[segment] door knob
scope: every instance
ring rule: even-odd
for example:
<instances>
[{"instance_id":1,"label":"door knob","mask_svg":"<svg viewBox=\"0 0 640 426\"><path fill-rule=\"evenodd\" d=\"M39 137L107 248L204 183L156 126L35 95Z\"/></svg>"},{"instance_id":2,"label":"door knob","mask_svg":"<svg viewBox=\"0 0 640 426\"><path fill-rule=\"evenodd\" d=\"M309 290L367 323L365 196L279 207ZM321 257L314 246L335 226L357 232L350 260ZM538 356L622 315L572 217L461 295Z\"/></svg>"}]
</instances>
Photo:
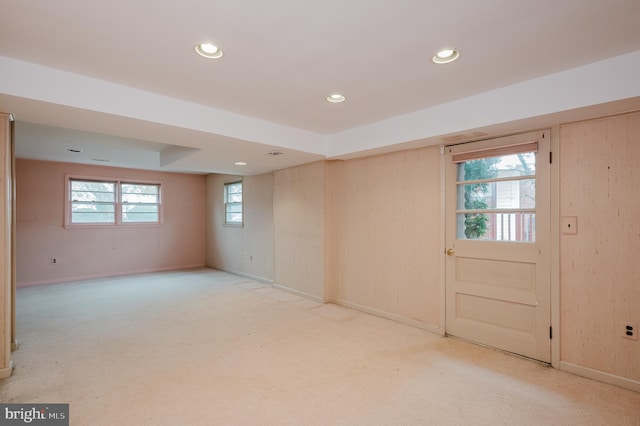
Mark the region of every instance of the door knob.
<instances>
[{"instance_id":1,"label":"door knob","mask_svg":"<svg viewBox=\"0 0 640 426\"><path fill-rule=\"evenodd\" d=\"M449 256L451 256L455 255L455 250L450 248L446 250L446 254Z\"/></svg>"}]
</instances>

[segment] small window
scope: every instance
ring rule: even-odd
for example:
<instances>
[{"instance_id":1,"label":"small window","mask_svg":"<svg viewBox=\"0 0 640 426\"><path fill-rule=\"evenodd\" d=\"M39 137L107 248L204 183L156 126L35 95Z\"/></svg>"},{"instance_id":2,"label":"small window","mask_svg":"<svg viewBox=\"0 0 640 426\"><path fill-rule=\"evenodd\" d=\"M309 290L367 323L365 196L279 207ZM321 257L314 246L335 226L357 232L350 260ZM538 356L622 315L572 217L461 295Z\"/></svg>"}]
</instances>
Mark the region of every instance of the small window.
<instances>
[{"instance_id":1,"label":"small window","mask_svg":"<svg viewBox=\"0 0 640 426\"><path fill-rule=\"evenodd\" d=\"M121 183L122 215L122 223L159 223L160 194L160 186L156 184Z\"/></svg>"},{"instance_id":2,"label":"small window","mask_svg":"<svg viewBox=\"0 0 640 426\"><path fill-rule=\"evenodd\" d=\"M116 224L116 182L75 180L70 180L71 221L71 223L112 224Z\"/></svg>"},{"instance_id":3,"label":"small window","mask_svg":"<svg viewBox=\"0 0 640 426\"><path fill-rule=\"evenodd\" d=\"M68 200L66 206L67 211L65 225L113 225L136 224L159 224L161 215L161 183L124 182L117 180L96 180L68 177Z\"/></svg>"},{"instance_id":4,"label":"small window","mask_svg":"<svg viewBox=\"0 0 640 426\"><path fill-rule=\"evenodd\" d=\"M238 181L237 182L225 183L224 188L225 222L225 224L232 225L243 225L243 208L242 185L242 181Z\"/></svg>"}]
</instances>

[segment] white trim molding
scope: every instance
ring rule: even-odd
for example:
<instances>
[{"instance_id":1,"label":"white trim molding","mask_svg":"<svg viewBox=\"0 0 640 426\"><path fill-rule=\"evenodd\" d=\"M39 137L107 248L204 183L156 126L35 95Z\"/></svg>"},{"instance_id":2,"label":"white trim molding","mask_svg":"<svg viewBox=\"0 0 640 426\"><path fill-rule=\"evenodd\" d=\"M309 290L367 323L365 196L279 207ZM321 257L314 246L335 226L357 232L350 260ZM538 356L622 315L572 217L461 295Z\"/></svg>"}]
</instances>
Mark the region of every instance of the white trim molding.
<instances>
[{"instance_id":1,"label":"white trim molding","mask_svg":"<svg viewBox=\"0 0 640 426\"><path fill-rule=\"evenodd\" d=\"M638 381L598 370L593 369L563 361L560 361L560 370L591 379L610 384L634 391L640 392L640 381Z\"/></svg>"},{"instance_id":2,"label":"white trim molding","mask_svg":"<svg viewBox=\"0 0 640 426\"><path fill-rule=\"evenodd\" d=\"M333 303L343 307L352 309L379 317L394 321L399 323L418 328L443 336L444 336L444 327L426 323L399 315L382 311L379 310L343 300L334 300Z\"/></svg>"},{"instance_id":3,"label":"white trim molding","mask_svg":"<svg viewBox=\"0 0 640 426\"><path fill-rule=\"evenodd\" d=\"M551 127L550 134L550 151L552 158L552 162L550 166L550 218L551 222L550 249L550 320L552 329L551 350L551 366L559 369L560 359L561 327L560 322L561 313L560 298L560 171L559 173L560 154L559 125Z\"/></svg>"},{"instance_id":4,"label":"white trim molding","mask_svg":"<svg viewBox=\"0 0 640 426\"><path fill-rule=\"evenodd\" d=\"M275 283L273 283L273 287L279 290L281 290L313 301L324 304L325 302L322 297L301 291L294 289Z\"/></svg>"}]
</instances>

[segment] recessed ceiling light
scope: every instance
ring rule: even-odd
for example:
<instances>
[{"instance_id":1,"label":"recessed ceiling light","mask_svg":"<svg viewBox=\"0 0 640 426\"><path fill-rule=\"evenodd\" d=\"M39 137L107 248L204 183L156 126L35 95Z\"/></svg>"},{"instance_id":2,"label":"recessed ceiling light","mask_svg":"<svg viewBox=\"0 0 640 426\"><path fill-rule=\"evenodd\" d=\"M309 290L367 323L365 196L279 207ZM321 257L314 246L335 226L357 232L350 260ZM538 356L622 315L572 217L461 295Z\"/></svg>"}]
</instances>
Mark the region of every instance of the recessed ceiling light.
<instances>
[{"instance_id":1,"label":"recessed ceiling light","mask_svg":"<svg viewBox=\"0 0 640 426\"><path fill-rule=\"evenodd\" d=\"M233 163L238 166L245 166L248 164L245 162L240 161Z\"/></svg>"},{"instance_id":2,"label":"recessed ceiling light","mask_svg":"<svg viewBox=\"0 0 640 426\"><path fill-rule=\"evenodd\" d=\"M223 51L218 47L210 43L202 43L195 46L195 51L200 55L206 58L216 59L223 57Z\"/></svg>"},{"instance_id":3,"label":"recessed ceiling light","mask_svg":"<svg viewBox=\"0 0 640 426\"><path fill-rule=\"evenodd\" d=\"M334 93L336 94L332 94L327 97L326 100L331 103L340 103L345 101L346 100L345 96L341 95L342 94Z\"/></svg>"},{"instance_id":4,"label":"recessed ceiling light","mask_svg":"<svg viewBox=\"0 0 640 426\"><path fill-rule=\"evenodd\" d=\"M460 54L459 50L455 49L451 49L447 48L449 49L444 49L438 52L434 55L432 59L434 63L439 64L444 64L452 62L459 58Z\"/></svg>"}]
</instances>

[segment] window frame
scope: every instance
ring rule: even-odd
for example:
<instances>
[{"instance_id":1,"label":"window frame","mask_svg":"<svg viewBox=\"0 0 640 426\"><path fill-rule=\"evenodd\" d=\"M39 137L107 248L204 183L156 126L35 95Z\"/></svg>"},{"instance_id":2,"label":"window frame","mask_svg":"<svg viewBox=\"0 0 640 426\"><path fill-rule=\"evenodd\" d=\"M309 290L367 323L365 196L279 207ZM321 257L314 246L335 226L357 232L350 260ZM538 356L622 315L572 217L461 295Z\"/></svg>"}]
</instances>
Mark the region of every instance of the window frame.
<instances>
[{"instance_id":1,"label":"window frame","mask_svg":"<svg viewBox=\"0 0 640 426\"><path fill-rule=\"evenodd\" d=\"M108 177L69 175L65 175L65 201L64 228L108 228L117 227L158 226L163 225L164 221L163 195L163 181L158 181ZM73 201L71 197L72 193L71 184L74 181L114 183L114 222L93 222L85 223L72 221L72 207ZM122 185L150 185L158 187L158 220L151 222L131 222L123 221L123 206L132 204L123 202L122 191Z\"/></svg>"},{"instance_id":2,"label":"window frame","mask_svg":"<svg viewBox=\"0 0 640 426\"><path fill-rule=\"evenodd\" d=\"M242 178L224 182L223 187L223 212L224 218L223 225L229 227L244 227L244 183ZM237 184L241 184L241 201L238 203L232 203L228 202L228 186ZM240 204L241 208L241 220L238 222L231 222L227 220L229 213L238 213L236 212L229 212L228 207L232 204Z\"/></svg>"},{"instance_id":3,"label":"window frame","mask_svg":"<svg viewBox=\"0 0 640 426\"><path fill-rule=\"evenodd\" d=\"M122 224L127 226L134 225L157 225L162 223L161 207L162 205L162 187L161 183L155 182L144 182L126 179L128 180L121 180L118 185L118 200L120 204L118 211L119 211L119 216ZM153 186L157 187L157 202L153 203L139 203L124 201L124 196L125 194L122 189L124 185L141 186ZM124 209L125 206L131 206L133 205L142 205L157 206L157 213L158 217L157 221L125 221L124 218L125 214ZM126 194L131 194L130 192Z\"/></svg>"}]
</instances>

